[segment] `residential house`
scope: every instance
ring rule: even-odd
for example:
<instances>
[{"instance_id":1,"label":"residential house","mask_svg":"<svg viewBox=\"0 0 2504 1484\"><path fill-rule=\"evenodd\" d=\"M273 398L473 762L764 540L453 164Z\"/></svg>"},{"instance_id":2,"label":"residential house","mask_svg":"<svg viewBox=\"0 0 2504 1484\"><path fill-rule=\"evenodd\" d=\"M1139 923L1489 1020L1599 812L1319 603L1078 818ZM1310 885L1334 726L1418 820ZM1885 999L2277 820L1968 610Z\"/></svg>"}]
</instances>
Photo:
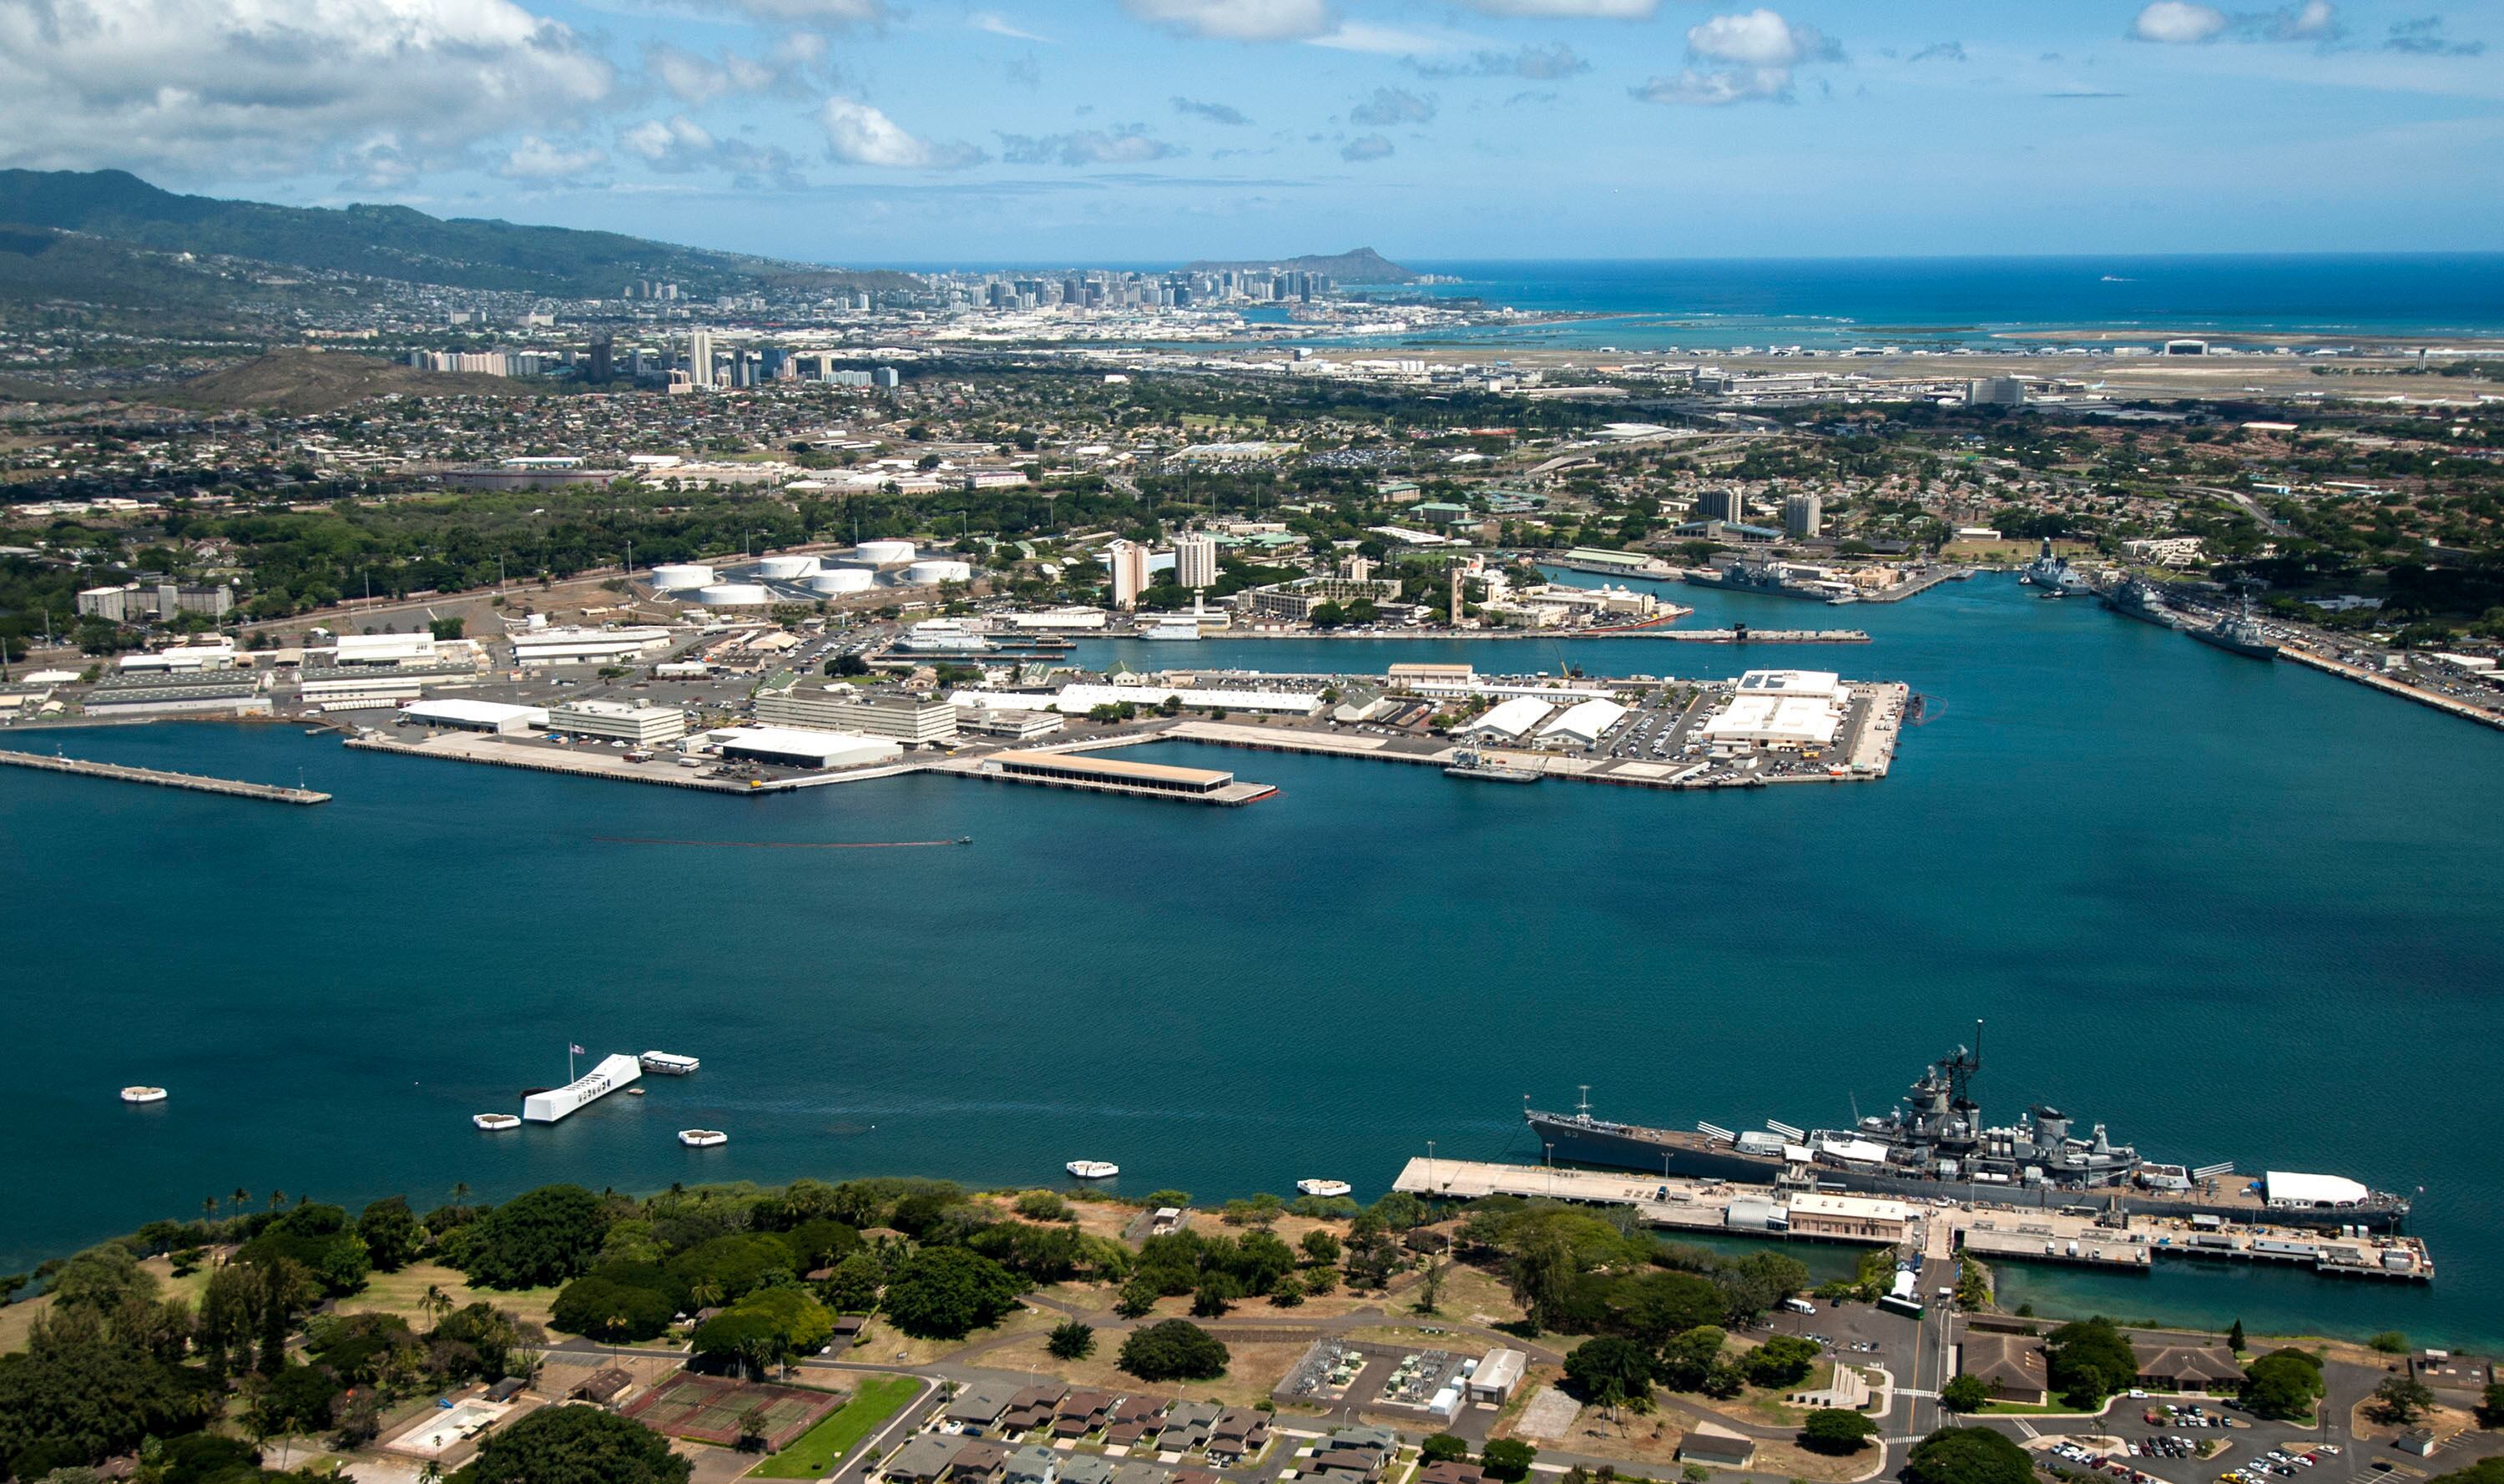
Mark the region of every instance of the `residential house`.
<instances>
[{"instance_id":1,"label":"residential house","mask_svg":"<svg viewBox=\"0 0 2504 1484\"><path fill-rule=\"evenodd\" d=\"M953 1459L945 1476L945 1484L998 1484L1010 1449L1004 1444L991 1439L975 1439L962 1445Z\"/></svg>"},{"instance_id":2,"label":"residential house","mask_svg":"<svg viewBox=\"0 0 2504 1484\"><path fill-rule=\"evenodd\" d=\"M1250 1408L1237 1407L1227 1410L1213 1425L1206 1447L1208 1455L1213 1462L1229 1465L1258 1454L1269 1439L1269 1419L1266 1414Z\"/></svg>"},{"instance_id":3,"label":"residential house","mask_svg":"<svg viewBox=\"0 0 2504 1484\"><path fill-rule=\"evenodd\" d=\"M963 1443L957 1438L946 1434L932 1433L916 1436L895 1451L883 1466L882 1475L893 1484L938 1484L947 1474Z\"/></svg>"},{"instance_id":4,"label":"residential house","mask_svg":"<svg viewBox=\"0 0 2504 1484\"><path fill-rule=\"evenodd\" d=\"M1013 1449L1007 1456L999 1484L1059 1484L1061 1455L1049 1446L1030 1444Z\"/></svg>"}]
</instances>

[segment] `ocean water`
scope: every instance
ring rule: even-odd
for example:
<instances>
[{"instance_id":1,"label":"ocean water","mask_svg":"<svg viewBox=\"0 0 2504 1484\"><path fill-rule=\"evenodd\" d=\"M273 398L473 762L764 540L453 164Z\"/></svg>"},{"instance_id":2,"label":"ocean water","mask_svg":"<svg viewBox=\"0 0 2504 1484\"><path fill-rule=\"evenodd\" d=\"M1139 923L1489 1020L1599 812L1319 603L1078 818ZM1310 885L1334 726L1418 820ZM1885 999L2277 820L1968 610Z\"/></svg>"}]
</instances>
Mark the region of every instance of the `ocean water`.
<instances>
[{"instance_id":1,"label":"ocean water","mask_svg":"<svg viewBox=\"0 0 2504 1484\"><path fill-rule=\"evenodd\" d=\"M1608 260L1417 262L1410 267L1461 280L1425 291L1526 310L1606 317L1573 324L1435 332L1434 339L1528 347L1646 349L1858 345L2006 347L2075 329L2118 329L2155 338L2183 332L2273 336L2300 346L2504 334L2504 253L2416 255L2254 255L1950 259Z\"/></svg>"},{"instance_id":2,"label":"ocean water","mask_svg":"<svg viewBox=\"0 0 2504 1484\"><path fill-rule=\"evenodd\" d=\"M2443 1272L2428 1290L2200 1267L2139 1279L2012 1269L2011 1295L2059 1308L2475 1343L2504 1342L2504 1246L2491 1199L2504 1168L2479 1099L2496 1082L2495 993L2504 980L2504 798L2492 785L2504 737L2290 666L2254 663L1994 577L1841 611L1768 597L1687 591L1695 620L1868 628L1868 646L1724 648L1630 639L1492 644L1252 641L1090 647L1168 664L1362 669L1461 653L1484 669L1726 674L1751 664L1805 664L1912 681L1934 705L1884 782L1692 796L1594 788L1466 786L1428 770L1165 743L1140 754L1227 767L1284 792L1233 811L918 777L752 801L351 752L290 727L162 725L45 734L71 753L324 787L336 802L296 810L17 771L0 773L0 892L12 911L0 1004L12 1032L0 1272L236 1189L439 1201L457 1181L494 1196L556 1179L643 1191L689 1180L924 1172L979 1183L1055 1183L1070 1157L1118 1160L1120 1190L1229 1196L1331 1176L1376 1194L1410 1156L1537 1159L1517 1118L1524 1097L1664 1123L1829 1123L1886 1106L1926 1062L1990 1019L1978 1096L1995 1119L2046 1099L2160 1157L2339 1172L2411 1191ZM705 1068L546 1127L481 1135L468 1118L565 1076L566 1047L697 1053ZM610 844L601 837L786 843L954 840L966 847L827 850ZM171 1087L167 1104L125 1109L114 1089L143 1080ZM685 1152L674 1130L723 1127L727 1148Z\"/></svg>"}]
</instances>

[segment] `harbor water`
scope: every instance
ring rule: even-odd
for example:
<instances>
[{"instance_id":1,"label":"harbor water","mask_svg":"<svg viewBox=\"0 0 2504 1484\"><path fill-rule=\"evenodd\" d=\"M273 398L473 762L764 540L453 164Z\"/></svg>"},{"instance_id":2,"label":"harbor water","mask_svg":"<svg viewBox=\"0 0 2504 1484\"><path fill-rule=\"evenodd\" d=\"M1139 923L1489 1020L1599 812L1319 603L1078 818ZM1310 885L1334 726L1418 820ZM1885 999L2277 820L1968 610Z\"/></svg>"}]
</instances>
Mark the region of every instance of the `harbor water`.
<instances>
[{"instance_id":1,"label":"harbor water","mask_svg":"<svg viewBox=\"0 0 2504 1484\"><path fill-rule=\"evenodd\" d=\"M704 1180L926 1172L979 1185L1061 1183L1065 1159L1118 1161L1117 1191L1233 1195L1338 1177L1371 1198L1412 1155L1537 1160L1518 1118L1524 1099L1670 1125L1831 1124L1887 1108L1923 1064L1990 1020L1978 1095L1993 1122L2045 1100L2161 1159L2337 1172L2412 1193L2442 1272L2430 1288L2193 1265L2141 1278L2012 1269L2012 1303L2469 1344L2504 1342L2503 1156L2479 1100L2499 1071L2492 1022L2504 975L2504 796L2492 786L2504 737L2292 665L2258 663L1989 576L1893 604L1844 607L1681 588L1693 627L1862 627L1871 644L1737 647L1641 640L1089 642L1082 662L1377 672L1390 661L1466 658L1482 669L1712 675L1781 664L1909 681L1930 703L1885 781L1704 794L1459 784L1433 770L1169 743L1130 755L1227 768L1283 792L1235 811L920 776L750 800L352 751L289 726L163 725L0 735L5 745L324 790L334 802L303 810L14 769L0 775L0 882L13 921L0 999L13 1032L0 1272L244 1189L439 1203L458 1182L492 1197L558 1179L633 1191ZM569 1042L598 1053L668 1049L704 1064L545 1127L483 1134L469 1120L564 1079ZM956 841L969 847L815 850L619 843ZM114 1091L142 1081L171 1089L162 1105L124 1107ZM687 1126L727 1130L724 1148L680 1149Z\"/></svg>"}]
</instances>

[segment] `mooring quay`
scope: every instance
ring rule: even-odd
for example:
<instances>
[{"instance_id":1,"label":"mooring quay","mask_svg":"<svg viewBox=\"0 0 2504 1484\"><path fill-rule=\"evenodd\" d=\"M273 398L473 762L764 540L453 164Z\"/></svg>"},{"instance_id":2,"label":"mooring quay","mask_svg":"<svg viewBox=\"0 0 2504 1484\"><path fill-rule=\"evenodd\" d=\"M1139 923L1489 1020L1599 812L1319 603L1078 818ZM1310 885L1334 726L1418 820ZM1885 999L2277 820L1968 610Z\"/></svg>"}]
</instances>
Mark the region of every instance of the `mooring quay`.
<instances>
[{"instance_id":1,"label":"mooring quay","mask_svg":"<svg viewBox=\"0 0 2504 1484\"><path fill-rule=\"evenodd\" d=\"M0 764L80 776L296 805L315 805L330 801L331 795L303 788L264 784L71 758L0 750Z\"/></svg>"},{"instance_id":2,"label":"mooring quay","mask_svg":"<svg viewBox=\"0 0 2504 1484\"><path fill-rule=\"evenodd\" d=\"M1412 1157L1392 1186L1397 1191L1461 1201L1498 1194L1629 1207L1654 1228L1900 1248L1941 1261L1967 1252L1978 1259L2069 1264L2126 1272L2147 1272L2159 1258L2199 1258L2311 1267L2316 1274L2431 1282L2435 1267L2420 1239L2384 1233L2354 1234L2193 1219L2125 1216L2082 1205L2064 1210L1867 1196L1825 1189L1792 1189L1556 1167Z\"/></svg>"}]
</instances>

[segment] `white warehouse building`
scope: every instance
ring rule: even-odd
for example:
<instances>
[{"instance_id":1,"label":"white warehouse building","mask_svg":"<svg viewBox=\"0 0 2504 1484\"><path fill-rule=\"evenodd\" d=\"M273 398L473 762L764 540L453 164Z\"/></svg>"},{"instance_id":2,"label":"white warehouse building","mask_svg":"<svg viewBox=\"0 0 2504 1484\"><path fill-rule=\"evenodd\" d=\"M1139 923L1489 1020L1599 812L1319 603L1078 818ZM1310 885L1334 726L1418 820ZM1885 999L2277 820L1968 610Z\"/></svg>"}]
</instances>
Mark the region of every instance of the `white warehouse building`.
<instances>
[{"instance_id":1,"label":"white warehouse building","mask_svg":"<svg viewBox=\"0 0 2504 1484\"><path fill-rule=\"evenodd\" d=\"M1453 728L1454 734L1465 736L1493 736L1516 740L1525 735L1549 715L1554 708L1547 701L1529 696L1517 696L1501 703L1480 715Z\"/></svg>"},{"instance_id":2,"label":"white warehouse building","mask_svg":"<svg viewBox=\"0 0 2504 1484\"><path fill-rule=\"evenodd\" d=\"M1569 707L1541 729L1541 739L1554 739L1590 745L1621 722L1629 712L1627 707L1612 700L1596 699L1582 702Z\"/></svg>"},{"instance_id":3,"label":"white warehouse building","mask_svg":"<svg viewBox=\"0 0 2504 1484\"><path fill-rule=\"evenodd\" d=\"M686 735L685 714L678 708L598 700L579 700L549 707L544 724L551 733L623 741L645 747L675 742Z\"/></svg>"},{"instance_id":4,"label":"white warehouse building","mask_svg":"<svg viewBox=\"0 0 2504 1484\"><path fill-rule=\"evenodd\" d=\"M670 645L672 634L667 629L649 626L598 629L553 627L525 630L511 636L516 663L523 666L561 664L608 664L633 660Z\"/></svg>"},{"instance_id":5,"label":"white warehouse building","mask_svg":"<svg viewBox=\"0 0 2504 1484\"><path fill-rule=\"evenodd\" d=\"M1706 742L1742 742L1773 746L1817 747L1831 745L1840 732L1849 695L1834 673L1795 671L1750 671L1741 676L1732 702L1699 728L1696 735Z\"/></svg>"}]
</instances>

